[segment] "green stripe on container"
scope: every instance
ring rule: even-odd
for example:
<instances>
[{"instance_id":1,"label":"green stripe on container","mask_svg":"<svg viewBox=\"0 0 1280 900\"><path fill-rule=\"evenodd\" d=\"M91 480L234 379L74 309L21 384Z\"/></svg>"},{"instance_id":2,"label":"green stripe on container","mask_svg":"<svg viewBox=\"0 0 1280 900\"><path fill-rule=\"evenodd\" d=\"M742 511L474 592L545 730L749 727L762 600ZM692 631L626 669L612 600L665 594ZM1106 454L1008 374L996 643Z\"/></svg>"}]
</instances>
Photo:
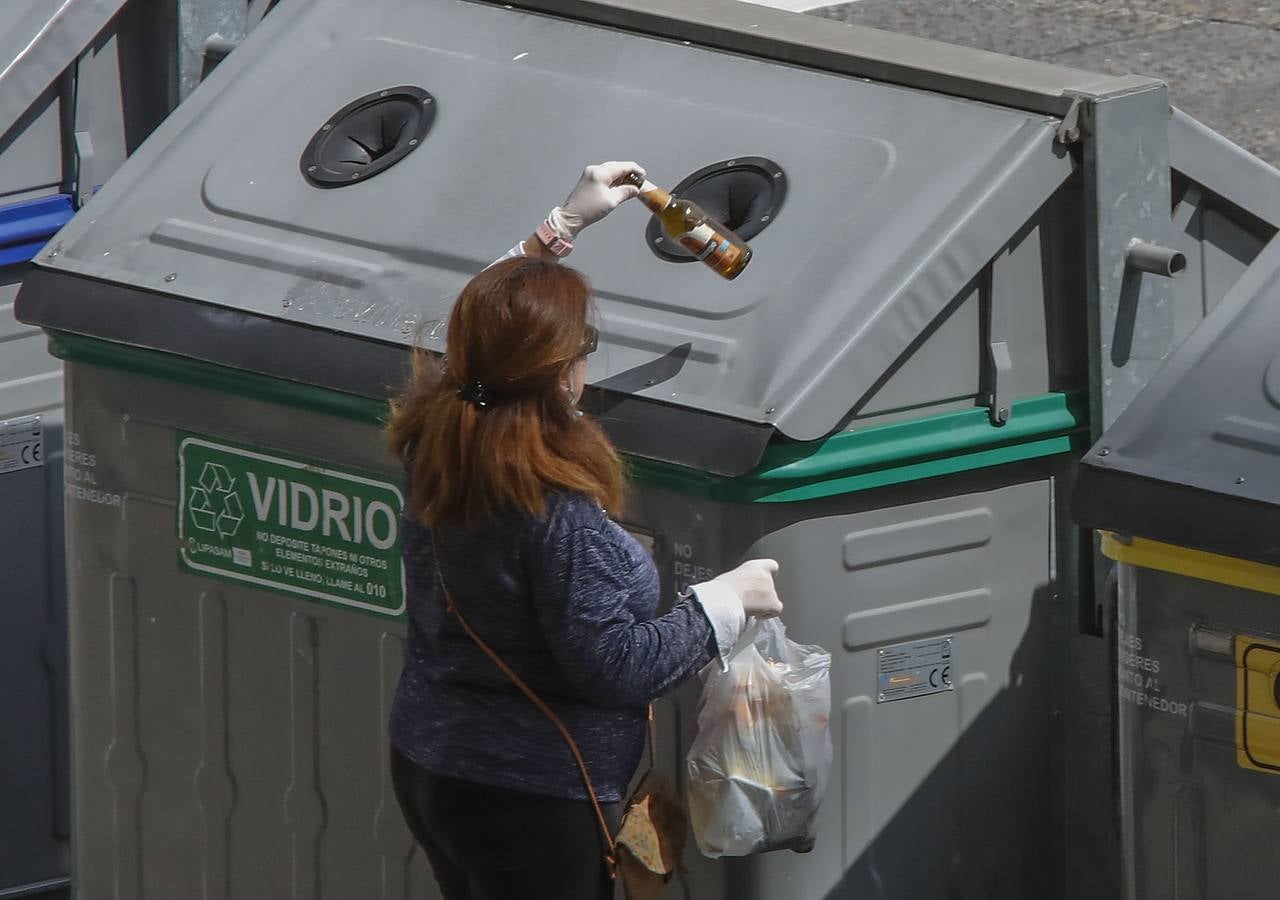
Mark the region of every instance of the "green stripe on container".
<instances>
[{"instance_id":1,"label":"green stripe on container","mask_svg":"<svg viewBox=\"0 0 1280 900\"><path fill-rule=\"evenodd\" d=\"M779 439L767 449L759 468L735 479L637 457L628 457L632 477L637 481L719 501L775 503L799 502L1078 451L1089 424L1085 394L1053 393L1013 402L1009 422L1001 427L991 425L987 409L977 408L840 433L822 440L799 443ZM216 390L382 426L389 410L385 402L208 363L157 351L126 346L62 332L49 332L50 352L61 359L114 368L202 388Z\"/></svg>"},{"instance_id":2,"label":"green stripe on container","mask_svg":"<svg viewBox=\"0 0 1280 900\"><path fill-rule=\"evenodd\" d=\"M1081 450L1075 443L1087 433L1088 417L1085 395L1054 393L1013 402L1009 423L999 427L992 425L986 408L977 408L840 433L819 441L801 443L779 442L770 446L757 470L737 478L718 477L701 471L642 459L631 460L632 475L638 480L721 501L736 502L798 502Z\"/></svg>"}]
</instances>

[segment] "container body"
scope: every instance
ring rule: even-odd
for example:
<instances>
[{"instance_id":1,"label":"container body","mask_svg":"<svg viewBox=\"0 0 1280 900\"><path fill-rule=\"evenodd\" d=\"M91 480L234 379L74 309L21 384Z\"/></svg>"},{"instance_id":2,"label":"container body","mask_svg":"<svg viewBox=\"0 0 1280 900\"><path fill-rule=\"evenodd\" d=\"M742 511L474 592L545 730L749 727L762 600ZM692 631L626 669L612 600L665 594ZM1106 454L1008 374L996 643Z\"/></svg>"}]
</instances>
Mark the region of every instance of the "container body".
<instances>
[{"instance_id":1,"label":"container body","mask_svg":"<svg viewBox=\"0 0 1280 900\"><path fill-rule=\"evenodd\" d=\"M402 821L389 778L387 719L403 651L404 625L399 618L198 572L197 545L229 527L228 517L210 531L186 525L195 542L184 557L179 542L179 439L193 431L226 447L254 446L276 460L314 459L391 484L400 478L376 427L317 413L287 409L245 397L75 364L68 366L69 443L80 454L68 473L87 488L68 499L75 879L80 897L436 897L434 884ZM192 472L182 511L209 501L223 516L229 495L241 496L245 522L255 508L245 475L265 469L233 468L230 450L212 464L227 466L233 480L201 488L202 471Z\"/></svg>"},{"instance_id":2,"label":"container body","mask_svg":"<svg viewBox=\"0 0 1280 900\"><path fill-rule=\"evenodd\" d=\"M1280 872L1272 840L1280 806L1280 711L1276 704L1276 678L1280 671L1280 609L1273 594L1120 562L1118 635L1119 719L1125 896L1130 899L1195 900L1226 897L1254 900L1273 897Z\"/></svg>"},{"instance_id":3,"label":"container body","mask_svg":"<svg viewBox=\"0 0 1280 900\"><path fill-rule=\"evenodd\" d=\"M202 563L195 551L221 529L280 530L279 506L265 499L265 469L226 461L226 476L206 475L192 445L247 449L268 460L303 460L395 485L401 477L376 425L185 383L76 362L69 364L69 442L78 452L69 475L87 486L69 501L76 870L82 896L176 896L434 897L429 872L401 822L388 779L386 721L403 650L404 624L393 608L363 609L345 599L308 597L268 573L259 585ZM820 898L882 886L892 896L1035 896L1048 890L1053 851L1049 768L1052 491L1045 460L912 484L797 503L753 504L711 500L638 481L624 524L652 547L663 575L664 596L757 554L779 558L789 634L832 651L834 771L814 850L713 863L689 852L691 887L697 897ZM881 702L878 651L944 637L955 645L949 689ZM660 763L681 783L699 689L691 682L659 704Z\"/></svg>"}]
</instances>

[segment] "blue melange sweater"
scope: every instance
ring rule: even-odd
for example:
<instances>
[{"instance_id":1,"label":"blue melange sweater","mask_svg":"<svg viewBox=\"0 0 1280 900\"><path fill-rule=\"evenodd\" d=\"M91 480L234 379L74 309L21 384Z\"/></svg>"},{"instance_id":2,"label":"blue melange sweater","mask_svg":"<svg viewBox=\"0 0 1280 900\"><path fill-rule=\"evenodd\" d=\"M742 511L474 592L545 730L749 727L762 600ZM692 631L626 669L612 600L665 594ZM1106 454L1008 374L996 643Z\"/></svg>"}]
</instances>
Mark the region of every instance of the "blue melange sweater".
<instances>
[{"instance_id":1,"label":"blue melange sweater","mask_svg":"<svg viewBox=\"0 0 1280 900\"><path fill-rule=\"evenodd\" d=\"M579 743L601 802L620 799L643 753L647 702L673 689L712 659L714 643L710 622L695 599L680 600L668 613L654 619L660 591L657 569L646 551L587 497L575 494L554 494L544 518L501 516L472 529L440 528L438 534L443 577L468 623L557 713ZM391 711L390 738L399 752L431 772L484 784L560 797L583 799L587 796L571 753L551 723L474 644L447 610L437 583L430 530L407 516L402 531L408 594L409 632L405 662Z\"/></svg>"}]
</instances>

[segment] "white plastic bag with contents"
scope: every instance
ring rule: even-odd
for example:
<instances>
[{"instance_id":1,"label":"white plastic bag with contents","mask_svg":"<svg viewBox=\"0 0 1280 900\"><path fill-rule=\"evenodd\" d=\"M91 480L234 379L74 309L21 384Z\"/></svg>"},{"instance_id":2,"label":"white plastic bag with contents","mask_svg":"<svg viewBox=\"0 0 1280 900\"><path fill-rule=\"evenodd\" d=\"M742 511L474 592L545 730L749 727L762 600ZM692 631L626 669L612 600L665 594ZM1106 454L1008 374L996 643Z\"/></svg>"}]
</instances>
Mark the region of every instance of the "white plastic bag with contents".
<instances>
[{"instance_id":1,"label":"white plastic bag with contents","mask_svg":"<svg viewBox=\"0 0 1280 900\"><path fill-rule=\"evenodd\" d=\"M739 856L779 849L812 850L816 815L830 775L832 748L828 721L830 709L830 654L818 646L791 642L780 619L752 619L730 654L727 672L713 662L703 690L697 716L697 734L687 756L688 803L694 836L702 853L707 857Z\"/></svg>"}]
</instances>

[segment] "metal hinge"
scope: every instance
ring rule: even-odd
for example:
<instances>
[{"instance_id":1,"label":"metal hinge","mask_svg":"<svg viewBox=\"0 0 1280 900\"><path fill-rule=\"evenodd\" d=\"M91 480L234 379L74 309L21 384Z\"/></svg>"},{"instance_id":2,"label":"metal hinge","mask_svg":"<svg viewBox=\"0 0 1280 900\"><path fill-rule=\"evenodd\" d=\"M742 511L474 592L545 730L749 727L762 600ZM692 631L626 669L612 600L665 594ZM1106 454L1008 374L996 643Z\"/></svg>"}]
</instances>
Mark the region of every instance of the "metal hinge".
<instances>
[{"instance_id":1,"label":"metal hinge","mask_svg":"<svg viewBox=\"0 0 1280 900\"><path fill-rule=\"evenodd\" d=\"M993 425L1002 426L1007 423L1011 415L1011 401L1008 395L1008 380L1013 368L1008 339L1008 291L995 292L994 287L994 270L996 262L985 267L980 277L979 298L984 321L986 360L986 390L990 421Z\"/></svg>"},{"instance_id":2,"label":"metal hinge","mask_svg":"<svg viewBox=\"0 0 1280 900\"><path fill-rule=\"evenodd\" d=\"M1056 135L1058 142L1064 145L1070 145L1079 142L1081 138L1081 129L1080 122L1083 97L1075 96L1072 101L1057 130Z\"/></svg>"},{"instance_id":3,"label":"metal hinge","mask_svg":"<svg viewBox=\"0 0 1280 900\"><path fill-rule=\"evenodd\" d=\"M238 47L240 40L226 38L216 32L205 40L202 50L201 71L200 80L202 81L232 52Z\"/></svg>"},{"instance_id":4,"label":"metal hinge","mask_svg":"<svg viewBox=\"0 0 1280 900\"><path fill-rule=\"evenodd\" d=\"M76 158L75 205L77 209L81 208L87 203L94 193L93 165L94 153L90 132L86 131L77 131L74 135Z\"/></svg>"}]
</instances>

